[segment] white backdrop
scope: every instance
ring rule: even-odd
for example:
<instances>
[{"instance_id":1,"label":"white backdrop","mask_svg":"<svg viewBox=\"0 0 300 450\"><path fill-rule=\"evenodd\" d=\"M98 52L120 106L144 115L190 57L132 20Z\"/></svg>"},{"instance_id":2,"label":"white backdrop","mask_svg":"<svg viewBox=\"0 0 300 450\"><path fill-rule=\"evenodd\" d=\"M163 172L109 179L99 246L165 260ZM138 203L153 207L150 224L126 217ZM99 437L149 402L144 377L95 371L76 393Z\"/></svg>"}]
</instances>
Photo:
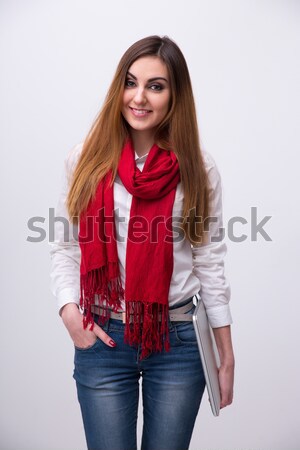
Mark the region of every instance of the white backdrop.
<instances>
[{"instance_id":1,"label":"white backdrop","mask_svg":"<svg viewBox=\"0 0 300 450\"><path fill-rule=\"evenodd\" d=\"M295 450L300 448L299 411L299 295L297 284L299 277L299 84L299 67L300 6L298 1L245 0L211 1L153 0L149 2L115 0L110 2L95 0L56 0L48 1L2 0L0 5L1 61L0 81L2 246L1 257L1 392L0 449L9 450L84 450L85 441L72 373L73 369L73 345L57 313L55 300L50 291L48 230L49 224L49 208L55 208L59 193L64 158L72 146L83 139L102 103L120 57L133 42L151 34L167 35L176 41L184 53L190 70L196 100L202 146L215 158L223 179L224 223L234 216L243 216L249 224L235 226L235 233L248 235L244 242L234 242L227 236L228 251L226 269L232 290L231 308L234 321L232 328L236 360L235 398L233 405L223 410L219 418L212 417L205 392L191 444L191 450ZM264 228L273 241L267 241L258 233L257 241L251 240L251 208L257 207L258 222L268 215L272 216ZM37 215L46 234L42 243L31 243L26 237L38 235L28 229L27 220ZM141 414L137 433L141 434Z\"/></svg>"}]
</instances>

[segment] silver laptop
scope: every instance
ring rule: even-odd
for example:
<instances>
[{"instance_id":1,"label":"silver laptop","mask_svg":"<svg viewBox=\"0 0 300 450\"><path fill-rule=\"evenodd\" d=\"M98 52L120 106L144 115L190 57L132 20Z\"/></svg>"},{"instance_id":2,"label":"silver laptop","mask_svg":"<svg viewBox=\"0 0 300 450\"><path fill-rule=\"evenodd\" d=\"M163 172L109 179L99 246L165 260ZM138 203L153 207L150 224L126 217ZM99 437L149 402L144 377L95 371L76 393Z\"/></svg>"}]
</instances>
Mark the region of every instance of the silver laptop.
<instances>
[{"instance_id":1,"label":"silver laptop","mask_svg":"<svg viewBox=\"0 0 300 450\"><path fill-rule=\"evenodd\" d=\"M193 298L196 305L193 315L193 322L197 338L198 346L204 372L209 399L212 411L215 417L219 415L221 398L220 397L220 390L218 376L218 369L220 365L219 355L217 349L213 333L208 321L205 308L199 294Z\"/></svg>"}]
</instances>

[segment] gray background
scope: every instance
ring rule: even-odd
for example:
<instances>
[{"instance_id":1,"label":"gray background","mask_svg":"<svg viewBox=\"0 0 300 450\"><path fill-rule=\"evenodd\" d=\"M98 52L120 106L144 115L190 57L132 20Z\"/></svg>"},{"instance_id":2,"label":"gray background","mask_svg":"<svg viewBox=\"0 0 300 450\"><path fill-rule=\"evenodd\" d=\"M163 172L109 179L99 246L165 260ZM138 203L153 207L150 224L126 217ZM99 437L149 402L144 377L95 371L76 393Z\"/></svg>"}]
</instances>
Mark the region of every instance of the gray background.
<instances>
[{"instance_id":1,"label":"gray background","mask_svg":"<svg viewBox=\"0 0 300 450\"><path fill-rule=\"evenodd\" d=\"M71 341L57 313L56 302L50 291L49 266L49 208L54 208L58 199L64 158L72 146L83 139L101 105L121 55L134 41L151 34L168 35L179 44L188 62L196 100L202 146L215 158L223 179L224 223L234 216L243 216L249 223L251 207L257 207L259 221L266 215L273 216L264 228L273 240L267 243L259 234L257 241L251 240L251 223L235 226L235 234L248 234L245 242L232 242L226 233L228 248L226 271L232 287L231 307L234 321L232 329L236 359L235 404L223 410L219 419L211 415L206 393L197 420L190 450L296 450L300 447L299 413L299 295L297 283L299 279L299 93L299 1L198 1L166 0L143 2L134 0L103 2L96 0L24 1L2 0L0 6L1 97L0 110L2 238L1 265L1 393L0 448L7 450L81 450L86 447L72 374L73 366L73 349ZM33 216L44 217L45 239L40 243L28 242L27 236L38 236L28 229L27 222ZM140 438L141 424L140 417L138 431Z\"/></svg>"}]
</instances>

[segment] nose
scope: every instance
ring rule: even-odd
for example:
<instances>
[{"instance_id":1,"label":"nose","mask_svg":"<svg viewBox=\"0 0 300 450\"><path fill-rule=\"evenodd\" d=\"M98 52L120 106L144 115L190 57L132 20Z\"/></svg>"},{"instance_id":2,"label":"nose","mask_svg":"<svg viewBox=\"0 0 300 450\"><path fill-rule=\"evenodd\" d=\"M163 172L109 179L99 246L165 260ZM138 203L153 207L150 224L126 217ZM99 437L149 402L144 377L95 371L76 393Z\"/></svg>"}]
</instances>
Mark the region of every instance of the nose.
<instances>
[{"instance_id":1,"label":"nose","mask_svg":"<svg viewBox=\"0 0 300 450\"><path fill-rule=\"evenodd\" d=\"M147 101L145 90L143 87L138 87L136 91L134 97L134 101L136 105L145 105Z\"/></svg>"}]
</instances>

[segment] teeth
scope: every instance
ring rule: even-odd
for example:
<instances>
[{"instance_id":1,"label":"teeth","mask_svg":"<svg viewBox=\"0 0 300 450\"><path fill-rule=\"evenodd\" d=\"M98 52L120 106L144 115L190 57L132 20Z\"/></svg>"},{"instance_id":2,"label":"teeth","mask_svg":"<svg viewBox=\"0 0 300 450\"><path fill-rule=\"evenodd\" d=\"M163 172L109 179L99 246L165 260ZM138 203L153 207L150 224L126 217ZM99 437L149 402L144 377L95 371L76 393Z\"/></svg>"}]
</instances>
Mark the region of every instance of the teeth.
<instances>
[{"instance_id":1,"label":"teeth","mask_svg":"<svg viewBox=\"0 0 300 450\"><path fill-rule=\"evenodd\" d=\"M147 112L149 112L149 110L145 110L132 108L137 114L143 114Z\"/></svg>"}]
</instances>

